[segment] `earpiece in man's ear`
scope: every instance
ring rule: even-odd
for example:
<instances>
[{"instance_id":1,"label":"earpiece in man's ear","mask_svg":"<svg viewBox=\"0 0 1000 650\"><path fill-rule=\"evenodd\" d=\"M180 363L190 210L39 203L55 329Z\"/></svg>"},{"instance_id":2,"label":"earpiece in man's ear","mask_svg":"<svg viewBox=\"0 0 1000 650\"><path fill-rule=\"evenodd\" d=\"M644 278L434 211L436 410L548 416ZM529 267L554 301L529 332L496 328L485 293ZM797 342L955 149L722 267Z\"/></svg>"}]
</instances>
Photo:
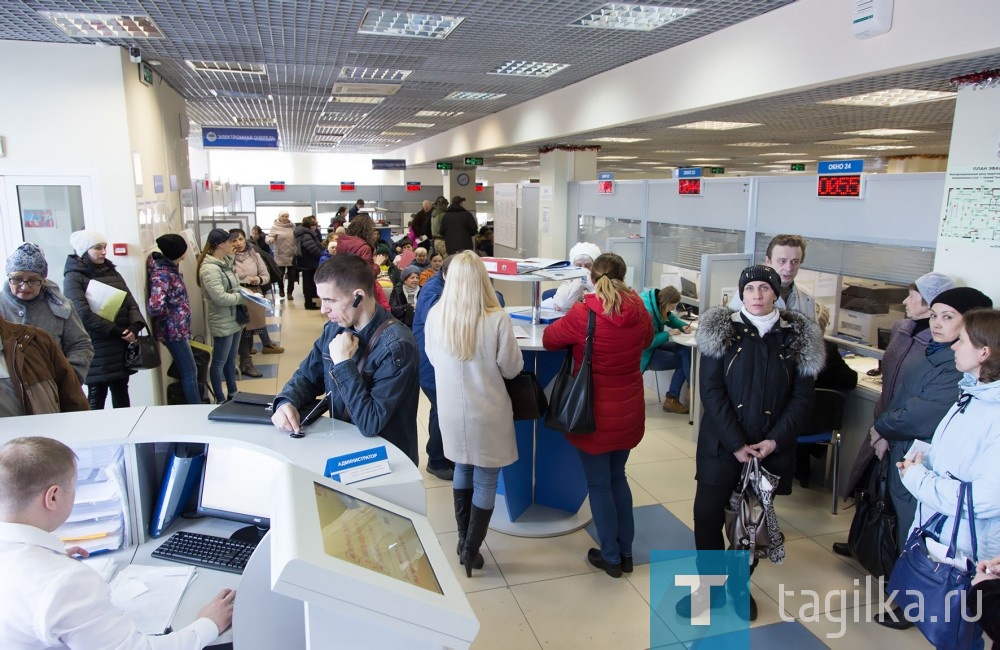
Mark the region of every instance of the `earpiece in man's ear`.
<instances>
[{"instance_id":1,"label":"earpiece in man's ear","mask_svg":"<svg viewBox=\"0 0 1000 650\"><path fill-rule=\"evenodd\" d=\"M352 306L354 308L358 308L361 303L363 299L363 295L361 294L356 294Z\"/></svg>"}]
</instances>

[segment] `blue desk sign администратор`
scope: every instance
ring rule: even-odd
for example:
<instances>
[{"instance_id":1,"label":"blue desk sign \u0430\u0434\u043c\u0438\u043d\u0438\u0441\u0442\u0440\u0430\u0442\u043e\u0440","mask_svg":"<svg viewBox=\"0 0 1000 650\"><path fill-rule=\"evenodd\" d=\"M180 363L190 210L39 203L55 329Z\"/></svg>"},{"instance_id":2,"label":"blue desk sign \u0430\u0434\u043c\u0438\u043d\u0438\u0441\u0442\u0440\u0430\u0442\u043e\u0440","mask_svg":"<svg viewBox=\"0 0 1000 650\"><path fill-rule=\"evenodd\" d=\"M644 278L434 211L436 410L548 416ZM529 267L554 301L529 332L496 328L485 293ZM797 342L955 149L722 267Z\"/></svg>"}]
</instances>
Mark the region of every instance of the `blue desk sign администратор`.
<instances>
[{"instance_id":1,"label":"blue desk sign \u0430\u0434\u043c\u0438\u043d\u0438\u0441\u0442\u0440\u0430\u0442\u043e\u0440","mask_svg":"<svg viewBox=\"0 0 1000 650\"><path fill-rule=\"evenodd\" d=\"M324 476L342 483L348 484L389 473L391 472L386 447L381 446L332 458L327 461Z\"/></svg>"}]
</instances>

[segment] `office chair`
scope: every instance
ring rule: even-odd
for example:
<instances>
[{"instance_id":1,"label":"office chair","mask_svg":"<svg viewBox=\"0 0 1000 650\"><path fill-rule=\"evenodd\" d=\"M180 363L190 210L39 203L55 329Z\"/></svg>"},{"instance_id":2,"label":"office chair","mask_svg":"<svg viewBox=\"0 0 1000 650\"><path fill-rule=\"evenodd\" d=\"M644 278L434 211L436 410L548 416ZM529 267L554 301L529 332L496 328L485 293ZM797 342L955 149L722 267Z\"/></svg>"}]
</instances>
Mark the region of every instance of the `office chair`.
<instances>
[{"instance_id":1,"label":"office chair","mask_svg":"<svg viewBox=\"0 0 1000 650\"><path fill-rule=\"evenodd\" d=\"M841 438L841 431L843 423L843 414L846 401L845 395L839 391L816 388L815 393L815 402L810 421L805 429L806 433L797 437L797 444L824 444L828 445L826 464L826 477L830 474L831 455L833 467L833 477L832 481L833 497L832 513L836 515L838 511L839 477Z\"/></svg>"},{"instance_id":2,"label":"office chair","mask_svg":"<svg viewBox=\"0 0 1000 650\"><path fill-rule=\"evenodd\" d=\"M557 291L557 289L549 289L542 292L541 297L542 300L548 299L553 297Z\"/></svg>"},{"instance_id":3,"label":"office chair","mask_svg":"<svg viewBox=\"0 0 1000 650\"><path fill-rule=\"evenodd\" d=\"M658 403L663 403L658 381L658 371L676 370L678 366L678 362L658 354L654 354L646 368L645 372L653 371L656 388ZM674 359L680 359L675 354Z\"/></svg>"}]
</instances>

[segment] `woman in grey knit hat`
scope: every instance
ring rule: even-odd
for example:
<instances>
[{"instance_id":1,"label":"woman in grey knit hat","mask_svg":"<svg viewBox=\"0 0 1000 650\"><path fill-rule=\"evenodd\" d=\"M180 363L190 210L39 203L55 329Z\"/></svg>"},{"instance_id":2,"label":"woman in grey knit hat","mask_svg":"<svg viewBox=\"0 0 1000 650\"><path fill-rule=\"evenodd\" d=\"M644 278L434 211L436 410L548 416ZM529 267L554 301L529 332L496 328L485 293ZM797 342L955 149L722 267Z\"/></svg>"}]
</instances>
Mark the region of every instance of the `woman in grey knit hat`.
<instances>
[{"instance_id":1,"label":"woman in grey knit hat","mask_svg":"<svg viewBox=\"0 0 1000 650\"><path fill-rule=\"evenodd\" d=\"M45 331L53 337L72 367L81 383L85 380L94 355L94 349L89 335L71 302L62 293L57 284L47 279L48 265L41 248L34 243L23 243L6 260L7 281L0 296L0 315L9 322L31 325Z\"/></svg>"}]
</instances>

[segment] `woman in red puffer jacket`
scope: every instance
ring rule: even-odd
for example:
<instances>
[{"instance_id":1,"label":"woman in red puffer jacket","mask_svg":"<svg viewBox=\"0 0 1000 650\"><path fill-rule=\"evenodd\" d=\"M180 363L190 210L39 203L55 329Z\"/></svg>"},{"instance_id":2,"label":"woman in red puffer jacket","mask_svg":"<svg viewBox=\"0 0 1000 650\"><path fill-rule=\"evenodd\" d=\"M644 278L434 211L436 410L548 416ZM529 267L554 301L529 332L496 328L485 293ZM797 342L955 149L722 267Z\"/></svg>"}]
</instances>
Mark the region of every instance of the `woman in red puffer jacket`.
<instances>
[{"instance_id":1,"label":"woman in red puffer jacket","mask_svg":"<svg viewBox=\"0 0 1000 650\"><path fill-rule=\"evenodd\" d=\"M572 347L577 371L582 363L589 315L592 310L596 316L592 360L592 375L596 431L588 435L571 435L566 437L578 450L588 485L590 504L601 547L588 551L588 562L615 578L632 570L632 543L635 531L632 510L632 497L625 473L625 465L630 452L642 439L645 426L645 405L640 362L643 351L651 344L653 336L652 320L640 297L623 283L627 266L619 255L602 254L594 261L590 276L597 291L573 306L567 315L544 329L543 344L548 351Z\"/></svg>"}]
</instances>

